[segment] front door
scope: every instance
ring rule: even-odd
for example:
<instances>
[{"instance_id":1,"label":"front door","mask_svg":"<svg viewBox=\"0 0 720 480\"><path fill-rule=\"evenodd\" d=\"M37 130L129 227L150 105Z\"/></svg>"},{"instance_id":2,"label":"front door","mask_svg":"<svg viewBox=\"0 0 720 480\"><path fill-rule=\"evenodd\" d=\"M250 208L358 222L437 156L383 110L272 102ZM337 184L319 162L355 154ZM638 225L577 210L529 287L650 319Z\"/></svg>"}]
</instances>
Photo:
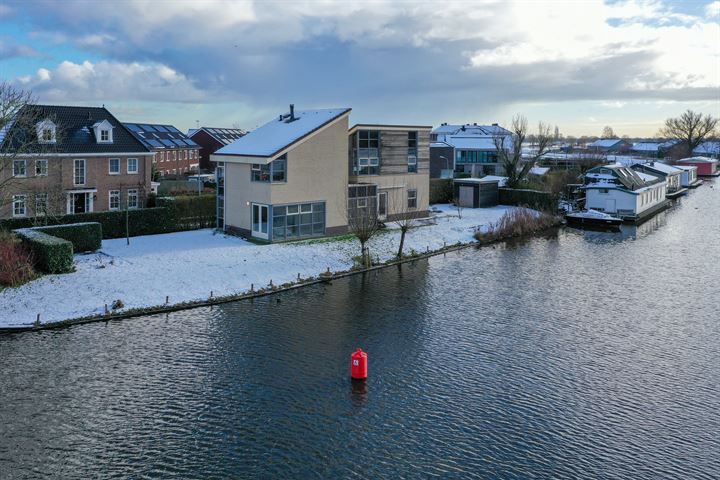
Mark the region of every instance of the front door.
<instances>
[{"instance_id":1,"label":"front door","mask_svg":"<svg viewBox=\"0 0 720 480\"><path fill-rule=\"evenodd\" d=\"M83 193L73 193L73 213L77 214L80 213L85 213L87 210L86 199L87 201L87 194Z\"/></svg>"},{"instance_id":2,"label":"front door","mask_svg":"<svg viewBox=\"0 0 720 480\"><path fill-rule=\"evenodd\" d=\"M459 203L461 207L474 208L474 187L470 186L459 186Z\"/></svg>"},{"instance_id":3,"label":"front door","mask_svg":"<svg viewBox=\"0 0 720 480\"><path fill-rule=\"evenodd\" d=\"M259 238L268 239L268 213L269 207L266 205L252 204L252 236Z\"/></svg>"},{"instance_id":4,"label":"front door","mask_svg":"<svg viewBox=\"0 0 720 480\"><path fill-rule=\"evenodd\" d=\"M387 192L380 192L378 195L378 216L380 220L385 220L387 216Z\"/></svg>"},{"instance_id":5,"label":"front door","mask_svg":"<svg viewBox=\"0 0 720 480\"><path fill-rule=\"evenodd\" d=\"M613 213L616 212L616 200L614 199L606 199L605 204L605 212L609 212Z\"/></svg>"}]
</instances>

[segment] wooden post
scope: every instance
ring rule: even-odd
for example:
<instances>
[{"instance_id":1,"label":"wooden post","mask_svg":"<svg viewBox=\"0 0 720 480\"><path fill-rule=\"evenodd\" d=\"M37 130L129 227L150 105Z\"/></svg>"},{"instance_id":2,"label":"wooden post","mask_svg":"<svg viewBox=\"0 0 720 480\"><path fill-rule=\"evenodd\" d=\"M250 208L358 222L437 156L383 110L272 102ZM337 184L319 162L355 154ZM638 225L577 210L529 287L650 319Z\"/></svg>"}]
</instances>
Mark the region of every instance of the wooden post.
<instances>
[{"instance_id":1,"label":"wooden post","mask_svg":"<svg viewBox=\"0 0 720 480\"><path fill-rule=\"evenodd\" d=\"M299 272L297 276L297 278L298 282L299 281L301 280L301 276Z\"/></svg>"},{"instance_id":2,"label":"wooden post","mask_svg":"<svg viewBox=\"0 0 720 480\"><path fill-rule=\"evenodd\" d=\"M38 326L40 325L40 313L38 313L36 318L35 325Z\"/></svg>"},{"instance_id":3,"label":"wooden post","mask_svg":"<svg viewBox=\"0 0 720 480\"><path fill-rule=\"evenodd\" d=\"M169 302L169 296L166 296L165 304L168 304Z\"/></svg>"}]
</instances>

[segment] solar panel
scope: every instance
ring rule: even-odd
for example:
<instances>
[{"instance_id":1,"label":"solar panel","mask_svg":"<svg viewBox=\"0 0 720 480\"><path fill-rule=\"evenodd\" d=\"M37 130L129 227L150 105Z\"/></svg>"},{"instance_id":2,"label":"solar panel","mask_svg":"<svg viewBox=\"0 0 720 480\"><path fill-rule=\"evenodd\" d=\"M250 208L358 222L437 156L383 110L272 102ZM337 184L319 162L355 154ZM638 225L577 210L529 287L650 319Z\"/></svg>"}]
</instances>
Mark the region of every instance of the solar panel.
<instances>
[{"instance_id":1,"label":"solar panel","mask_svg":"<svg viewBox=\"0 0 720 480\"><path fill-rule=\"evenodd\" d=\"M148 143L152 146L156 148L163 148L163 146L156 140L152 139L148 139L147 142Z\"/></svg>"},{"instance_id":2,"label":"solar panel","mask_svg":"<svg viewBox=\"0 0 720 480\"><path fill-rule=\"evenodd\" d=\"M156 130L150 125L142 125L143 130L152 132Z\"/></svg>"},{"instance_id":3,"label":"solar panel","mask_svg":"<svg viewBox=\"0 0 720 480\"><path fill-rule=\"evenodd\" d=\"M162 132L166 132L169 130L165 128L166 127L160 125L156 125L155 128L157 131Z\"/></svg>"},{"instance_id":4,"label":"solar panel","mask_svg":"<svg viewBox=\"0 0 720 480\"><path fill-rule=\"evenodd\" d=\"M181 133L180 131L173 126L168 126L167 129L172 132Z\"/></svg>"},{"instance_id":5,"label":"solar panel","mask_svg":"<svg viewBox=\"0 0 720 480\"><path fill-rule=\"evenodd\" d=\"M197 144L192 141L188 139L184 139L183 141L188 145L191 146L196 146Z\"/></svg>"},{"instance_id":6,"label":"solar panel","mask_svg":"<svg viewBox=\"0 0 720 480\"><path fill-rule=\"evenodd\" d=\"M170 148L174 147L174 145L171 140L163 139L159 140L167 147L171 147Z\"/></svg>"},{"instance_id":7,"label":"solar panel","mask_svg":"<svg viewBox=\"0 0 720 480\"><path fill-rule=\"evenodd\" d=\"M175 139L177 140L173 140L175 144L181 147L184 147L185 145L183 141L184 140L179 140Z\"/></svg>"},{"instance_id":8,"label":"solar panel","mask_svg":"<svg viewBox=\"0 0 720 480\"><path fill-rule=\"evenodd\" d=\"M138 125L134 124L126 124L126 127L130 129L135 132L142 132L142 130Z\"/></svg>"}]
</instances>

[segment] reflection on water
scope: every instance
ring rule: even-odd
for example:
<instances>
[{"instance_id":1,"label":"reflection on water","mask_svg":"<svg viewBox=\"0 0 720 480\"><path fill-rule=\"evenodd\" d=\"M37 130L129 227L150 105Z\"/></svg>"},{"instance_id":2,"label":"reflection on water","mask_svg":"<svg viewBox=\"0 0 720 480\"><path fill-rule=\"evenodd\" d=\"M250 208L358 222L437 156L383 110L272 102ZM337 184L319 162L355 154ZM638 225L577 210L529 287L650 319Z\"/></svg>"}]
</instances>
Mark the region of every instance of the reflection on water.
<instances>
[{"instance_id":1,"label":"reflection on water","mask_svg":"<svg viewBox=\"0 0 720 480\"><path fill-rule=\"evenodd\" d=\"M255 300L128 320L80 326L64 330L0 336L0 478L272 478L417 477L546 478L718 478L720 474L719 326L715 291L720 253L720 201L715 190L703 186L651 221L613 233L562 230L543 238L466 250ZM369 379L361 384L349 381L349 354L359 346L369 353Z\"/></svg>"}]
</instances>

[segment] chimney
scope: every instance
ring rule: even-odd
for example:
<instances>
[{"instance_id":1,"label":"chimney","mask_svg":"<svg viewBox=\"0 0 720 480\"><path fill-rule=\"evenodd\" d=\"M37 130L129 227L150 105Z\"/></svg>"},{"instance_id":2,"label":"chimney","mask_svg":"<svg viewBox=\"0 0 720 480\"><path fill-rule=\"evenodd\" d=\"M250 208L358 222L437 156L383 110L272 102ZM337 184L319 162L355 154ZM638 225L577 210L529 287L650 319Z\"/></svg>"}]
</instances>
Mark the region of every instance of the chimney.
<instances>
[{"instance_id":1,"label":"chimney","mask_svg":"<svg viewBox=\"0 0 720 480\"><path fill-rule=\"evenodd\" d=\"M294 104L290 104L290 121L294 121L295 120L294 109Z\"/></svg>"},{"instance_id":2,"label":"chimney","mask_svg":"<svg viewBox=\"0 0 720 480\"><path fill-rule=\"evenodd\" d=\"M498 126L498 123L493 123L492 126Z\"/></svg>"}]
</instances>

